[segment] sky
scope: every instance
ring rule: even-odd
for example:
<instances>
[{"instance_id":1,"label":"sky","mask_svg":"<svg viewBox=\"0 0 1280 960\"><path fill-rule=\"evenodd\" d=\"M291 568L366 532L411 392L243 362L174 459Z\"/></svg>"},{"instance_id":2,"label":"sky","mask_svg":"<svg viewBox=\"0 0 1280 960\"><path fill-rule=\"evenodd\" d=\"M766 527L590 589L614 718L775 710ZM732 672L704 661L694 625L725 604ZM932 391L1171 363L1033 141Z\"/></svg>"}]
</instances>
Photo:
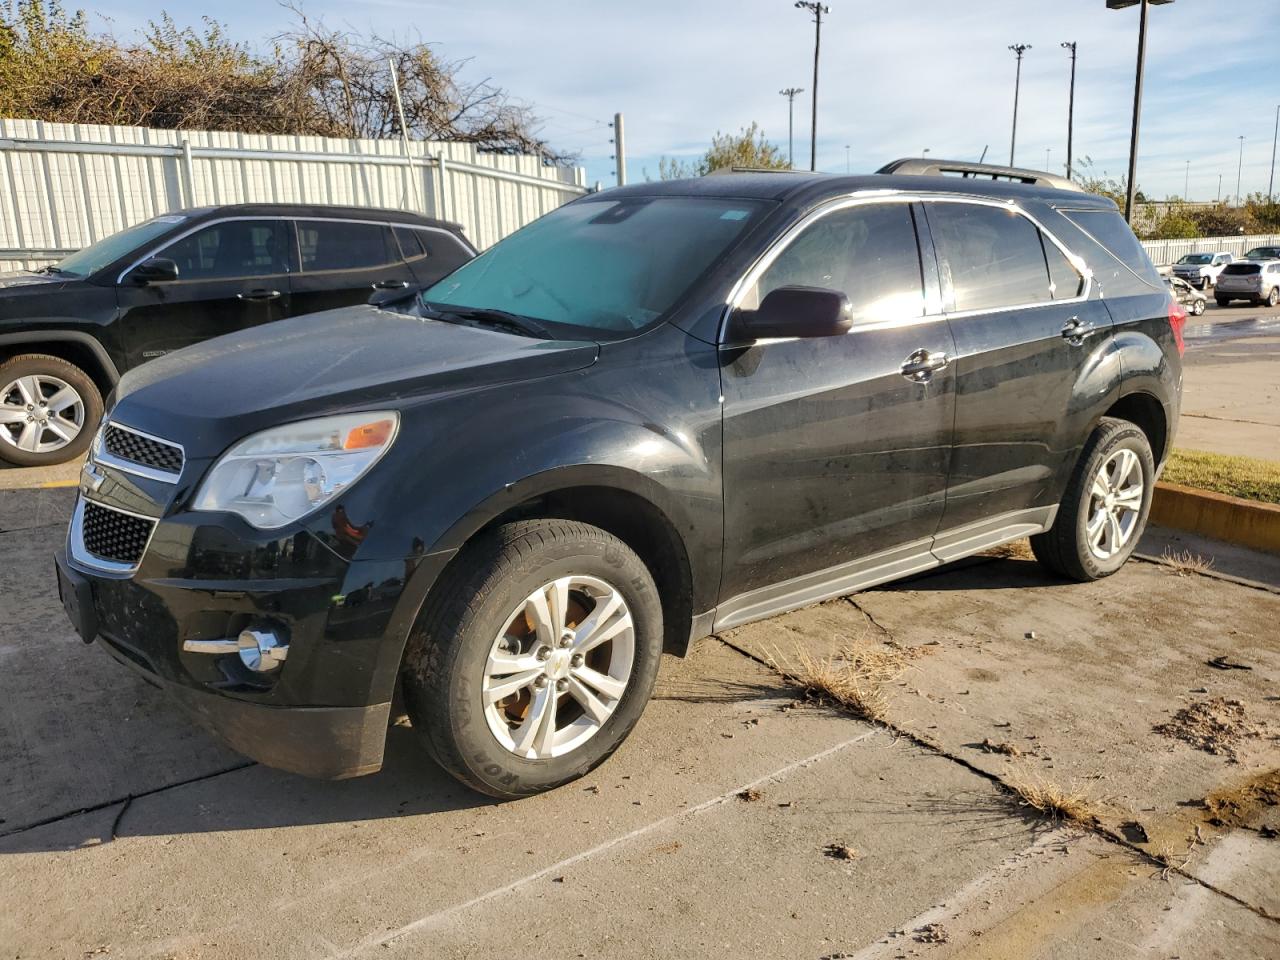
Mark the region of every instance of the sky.
<instances>
[{"instance_id":1,"label":"sky","mask_svg":"<svg viewBox=\"0 0 1280 960\"><path fill-rule=\"evenodd\" d=\"M808 167L814 32L812 17L788 0L583 0L571 5L549 0L477 0L454 2L304 0L305 13L335 27L433 43L445 59L468 59L463 76L500 84L542 118L542 136L558 149L577 153L591 183L615 184L611 118L623 112L630 181L656 176L659 157L695 158L705 151L713 134L758 122L768 138L787 150L787 86L805 89L795 100L795 165ZM1102 0L829 0L822 30L817 149L818 170L869 172L898 157L928 155L936 158L1009 161L1015 63L1009 44L1031 44L1023 59L1016 164L1044 169L1064 169L1070 60L1060 42L1078 42L1074 154L1092 159L1095 172L1119 177L1127 166L1138 27L1138 10L1109 11ZM1235 194L1243 134L1242 193L1268 190L1280 79L1274 26L1280 0L1177 0L1151 9L1137 185L1153 198L1184 194L1197 201ZM236 37L262 49L292 21L290 12L265 0L220 0L212 15ZM166 8L179 23L196 23L209 6L148 0L107 0L91 8L91 22L127 35Z\"/></svg>"}]
</instances>

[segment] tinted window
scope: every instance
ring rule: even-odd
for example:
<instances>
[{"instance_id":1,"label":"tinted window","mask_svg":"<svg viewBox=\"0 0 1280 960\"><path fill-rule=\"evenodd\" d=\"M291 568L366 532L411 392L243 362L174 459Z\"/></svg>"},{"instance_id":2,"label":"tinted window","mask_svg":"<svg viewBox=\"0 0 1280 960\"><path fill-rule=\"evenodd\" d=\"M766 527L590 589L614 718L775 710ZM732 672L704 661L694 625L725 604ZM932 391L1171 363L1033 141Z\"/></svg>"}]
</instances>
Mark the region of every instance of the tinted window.
<instances>
[{"instance_id":1,"label":"tinted window","mask_svg":"<svg viewBox=\"0 0 1280 960\"><path fill-rule=\"evenodd\" d=\"M1234 263L1225 267L1223 271L1223 275L1241 275L1258 274L1261 270L1261 265L1256 263Z\"/></svg>"},{"instance_id":2,"label":"tinted window","mask_svg":"<svg viewBox=\"0 0 1280 960\"><path fill-rule=\"evenodd\" d=\"M339 221L303 221L297 223L301 268L303 272L370 269L400 262L400 255L388 225Z\"/></svg>"},{"instance_id":3,"label":"tinted window","mask_svg":"<svg viewBox=\"0 0 1280 960\"><path fill-rule=\"evenodd\" d=\"M1139 242L1118 211L1107 210L1061 211L1063 215L1091 236L1113 256L1139 277L1154 285L1160 283L1160 276Z\"/></svg>"},{"instance_id":4,"label":"tinted window","mask_svg":"<svg viewBox=\"0 0 1280 960\"><path fill-rule=\"evenodd\" d=\"M399 244L400 250L405 260L411 261L426 258L431 254L426 241L426 236L424 231L403 227L394 227L393 232Z\"/></svg>"},{"instance_id":5,"label":"tinted window","mask_svg":"<svg viewBox=\"0 0 1280 960\"><path fill-rule=\"evenodd\" d=\"M70 276L85 277L132 252L140 256L146 253L143 247L164 234L175 230L187 219L179 214L155 218L122 230L76 252L56 263L56 272Z\"/></svg>"},{"instance_id":6,"label":"tinted window","mask_svg":"<svg viewBox=\"0 0 1280 960\"><path fill-rule=\"evenodd\" d=\"M754 308L771 290L792 285L819 287L843 291L851 301L854 323L922 316L924 311L921 265L911 209L904 203L861 205L831 213L814 222L793 240L762 275L752 296L743 300L743 307Z\"/></svg>"},{"instance_id":7,"label":"tinted window","mask_svg":"<svg viewBox=\"0 0 1280 960\"><path fill-rule=\"evenodd\" d=\"M1080 295L1083 284L1083 278L1066 256L1049 238L1042 233L1041 238L1046 259L1048 264L1052 295L1055 300L1070 299Z\"/></svg>"},{"instance_id":8,"label":"tinted window","mask_svg":"<svg viewBox=\"0 0 1280 960\"><path fill-rule=\"evenodd\" d=\"M158 255L173 260L178 266L179 280L227 279L287 273L286 221L273 220L235 220L216 224L197 231L163 249Z\"/></svg>"},{"instance_id":9,"label":"tinted window","mask_svg":"<svg viewBox=\"0 0 1280 960\"><path fill-rule=\"evenodd\" d=\"M654 322L670 309L693 283L767 208L759 201L684 196L611 198L608 193L562 206L496 244L423 293L424 301L437 305L506 310L564 327L555 332L570 337L580 327L593 338L609 330L625 336Z\"/></svg>"},{"instance_id":10,"label":"tinted window","mask_svg":"<svg viewBox=\"0 0 1280 960\"><path fill-rule=\"evenodd\" d=\"M992 309L1047 301L1051 298L1048 272L1037 227L1026 218L1009 209L965 203L930 203L929 222L938 252L944 285L950 283L957 311Z\"/></svg>"}]
</instances>

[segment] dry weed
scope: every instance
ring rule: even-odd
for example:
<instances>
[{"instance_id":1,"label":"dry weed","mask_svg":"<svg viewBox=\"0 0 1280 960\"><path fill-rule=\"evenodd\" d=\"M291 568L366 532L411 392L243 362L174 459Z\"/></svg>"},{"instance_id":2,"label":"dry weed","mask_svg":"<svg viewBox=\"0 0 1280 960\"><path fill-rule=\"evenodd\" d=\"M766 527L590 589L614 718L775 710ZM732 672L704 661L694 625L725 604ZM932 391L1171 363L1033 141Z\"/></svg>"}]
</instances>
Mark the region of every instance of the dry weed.
<instances>
[{"instance_id":1,"label":"dry weed","mask_svg":"<svg viewBox=\"0 0 1280 960\"><path fill-rule=\"evenodd\" d=\"M769 658L770 664L809 698L820 703L834 704L863 719L882 722L887 714L888 703L883 691L884 685L896 679L906 669L908 657L898 650L849 645L843 651L818 659L799 647L790 659L775 651Z\"/></svg>"},{"instance_id":2,"label":"dry weed","mask_svg":"<svg viewBox=\"0 0 1280 960\"><path fill-rule=\"evenodd\" d=\"M1036 771L1026 770L1011 776L1004 782L1017 793L1022 806L1030 808L1053 821L1064 821L1087 827L1095 826L1099 820L1095 803L1087 791L1072 783L1063 785L1047 780Z\"/></svg>"},{"instance_id":3,"label":"dry weed","mask_svg":"<svg viewBox=\"0 0 1280 960\"><path fill-rule=\"evenodd\" d=\"M1020 560L1031 560L1035 559L1028 540L1020 539L1000 544L983 551L982 555L996 558Z\"/></svg>"},{"instance_id":4,"label":"dry weed","mask_svg":"<svg viewBox=\"0 0 1280 960\"><path fill-rule=\"evenodd\" d=\"M1176 574L1184 577L1205 574L1213 568L1213 559L1187 550L1183 551L1174 551L1170 548L1166 548L1161 557L1162 562L1171 567Z\"/></svg>"}]
</instances>

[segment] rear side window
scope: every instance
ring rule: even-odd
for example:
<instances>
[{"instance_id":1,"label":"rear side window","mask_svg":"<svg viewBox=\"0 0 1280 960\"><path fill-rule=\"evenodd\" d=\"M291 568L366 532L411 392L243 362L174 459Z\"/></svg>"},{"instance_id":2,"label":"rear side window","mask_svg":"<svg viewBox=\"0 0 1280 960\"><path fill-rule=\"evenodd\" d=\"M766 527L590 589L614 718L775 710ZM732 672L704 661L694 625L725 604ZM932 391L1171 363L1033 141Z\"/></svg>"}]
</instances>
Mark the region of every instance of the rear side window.
<instances>
[{"instance_id":1,"label":"rear side window","mask_svg":"<svg viewBox=\"0 0 1280 960\"><path fill-rule=\"evenodd\" d=\"M342 221L314 221L302 220L297 223L299 250L302 272L370 269L400 262L400 253L388 225Z\"/></svg>"},{"instance_id":2,"label":"rear side window","mask_svg":"<svg viewBox=\"0 0 1280 960\"><path fill-rule=\"evenodd\" d=\"M928 206L929 223L938 253L944 286L951 288L955 311L986 310L1044 302L1051 299L1049 274L1039 229L1027 218L1010 209L966 203L930 202Z\"/></svg>"},{"instance_id":3,"label":"rear side window","mask_svg":"<svg viewBox=\"0 0 1280 960\"><path fill-rule=\"evenodd\" d=\"M907 203L866 204L832 212L807 227L789 244L758 280L753 296L744 299L743 307L753 309L775 288L797 285L826 288L844 292L850 300L854 324L923 316L924 304L920 257L912 213Z\"/></svg>"},{"instance_id":4,"label":"rear side window","mask_svg":"<svg viewBox=\"0 0 1280 960\"><path fill-rule=\"evenodd\" d=\"M197 231L163 249L159 255L174 261L178 267L180 281L226 279L282 274L287 272L287 222L278 220L234 220L215 224Z\"/></svg>"},{"instance_id":5,"label":"rear side window","mask_svg":"<svg viewBox=\"0 0 1280 960\"><path fill-rule=\"evenodd\" d=\"M432 255L426 242L424 232L410 228L397 226L392 229L399 244L400 250L406 261L413 261L427 258Z\"/></svg>"},{"instance_id":6,"label":"rear side window","mask_svg":"<svg viewBox=\"0 0 1280 960\"><path fill-rule=\"evenodd\" d=\"M1134 275L1152 286L1159 287L1161 278L1140 243L1119 212L1112 210L1061 210L1061 214L1091 237ZM1108 291L1107 276L1101 265L1094 264L1094 269L1101 274L1104 296ZM1127 289L1122 277L1112 273L1113 282L1120 281L1121 292L1140 292Z\"/></svg>"}]
</instances>

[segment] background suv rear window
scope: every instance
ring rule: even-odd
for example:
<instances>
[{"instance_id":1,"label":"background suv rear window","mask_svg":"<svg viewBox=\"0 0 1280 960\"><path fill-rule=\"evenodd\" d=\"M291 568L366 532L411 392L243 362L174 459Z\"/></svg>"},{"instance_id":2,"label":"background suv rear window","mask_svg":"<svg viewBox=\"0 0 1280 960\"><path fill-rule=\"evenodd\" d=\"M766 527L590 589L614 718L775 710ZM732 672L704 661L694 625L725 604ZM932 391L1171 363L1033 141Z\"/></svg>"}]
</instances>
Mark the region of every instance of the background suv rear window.
<instances>
[{"instance_id":1,"label":"background suv rear window","mask_svg":"<svg viewBox=\"0 0 1280 960\"><path fill-rule=\"evenodd\" d=\"M388 226L383 224L336 221L298 221L298 236L301 267L304 272L369 269L400 262L400 255Z\"/></svg>"}]
</instances>

